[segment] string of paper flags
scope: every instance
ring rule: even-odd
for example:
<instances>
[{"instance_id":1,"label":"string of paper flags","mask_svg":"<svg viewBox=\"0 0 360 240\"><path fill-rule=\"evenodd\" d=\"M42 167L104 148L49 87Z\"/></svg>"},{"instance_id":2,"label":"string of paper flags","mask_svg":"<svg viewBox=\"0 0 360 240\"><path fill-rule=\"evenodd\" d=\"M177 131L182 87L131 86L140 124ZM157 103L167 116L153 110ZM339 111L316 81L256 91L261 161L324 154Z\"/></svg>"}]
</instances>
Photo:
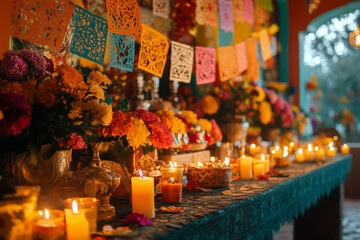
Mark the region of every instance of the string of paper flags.
<instances>
[{"instance_id":1,"label":"string of paper flags","mask_svg":"<svg viewBox=\"0 0 360 240\"><path fill-rule=\"evenodd\" d=\"M139 7L136 0L106 0L107 12L107 19L102 18L77 5L70 4L67 0L60 1L52 0L27 1L29 2L14 1L13 13L12 36L47 46L59 51L71 16L73 17L74 32L70 43L70 52L77 55L102 65L104 61L107 41L109 45L109 66L133 72L135 53L135 39L140 40L140 48L138 64L138 68L162 78L170 45L170 41L167 37L141 22ZM216 57L218 57L220 81L225 81L247 71L250 80L257 80L259 65L257 54L265 61L271 59L276 52L271 52L272 47L269 36L274 34L279 30L275 24L268 29L264 29L254 34L253 38L239 44L214 48L196 46L194 47L171 40L171 57L170 80L190 83L192 72L195 57L197 85L215 82L216 76ZM252 0L197 0L196 21L200 25L218 26L220 17L220 28L227 32L234 32L233 21L247 21L253 24L253 12L254 4ZM153 0L153 14L165 17L169 15L170 9L169 0ZM264 6L272 9L271 0L262 0ZM262 53L258 54L257 38L259 38Z\"/></svg>"}]
</instances>

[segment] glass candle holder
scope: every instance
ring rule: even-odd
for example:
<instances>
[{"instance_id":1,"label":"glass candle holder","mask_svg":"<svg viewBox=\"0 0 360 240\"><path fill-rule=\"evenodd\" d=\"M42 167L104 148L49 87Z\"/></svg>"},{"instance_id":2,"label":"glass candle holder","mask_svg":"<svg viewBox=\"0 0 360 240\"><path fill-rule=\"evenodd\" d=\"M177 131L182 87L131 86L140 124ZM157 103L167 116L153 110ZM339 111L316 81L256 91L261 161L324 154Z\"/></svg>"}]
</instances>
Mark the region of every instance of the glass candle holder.
<instances>
[{"instance_id":1,"label":"glass candle holder","mask_svg":"<svg viewBox=\"0 0 360 240\"><path fill-rule=\"evenodd\" d=\"M174 183L173 179L171 179L170 182L162 182L162 201L165 203L181 203L182 197L182 183Z\"/></svg>"},{"instance_id":2,"label":"glass candle holder","mask_svg":"<svg viewBox=\"0 0 360 240\"><path fill-rule=\"evenodd\" d=\"M85 215L86 218L89 223L90 232L93 233L97 232L97 207L99 203L99 200L95 198L87 197L83 197L81 198L69 198L65 200L64 205L65 209L72 209L72 202L75 200L77 202L79 210L80 210L84 211Z\"/></svg>"},{"instance_id":3,"label":"glass candle holder","mask_svg":"<svg viewBox=\"0 0 360 240\"><path fill-rule=\"evenodd\" d=\"M176 183L182 183L183 179L183 175L184 167L183 165L172 166L166 165L164 165L160 167L161 177L161 183L166 183L171 182L171 179L173 179L173 182Z\"/></svg>"},{"instance_id":4,"label":"glass candle holder","mask_svg":"<svg viewBox=\"0 0 360 240\"><path fill-rule=\"evenodd\" d=\"M49 210L45 209L45 210L36 211L33 215L33 239L42 240L61 240L65 239L65 231L64 212L61 210L55 210L51 209Z\"/></svg>"}]
</instances>

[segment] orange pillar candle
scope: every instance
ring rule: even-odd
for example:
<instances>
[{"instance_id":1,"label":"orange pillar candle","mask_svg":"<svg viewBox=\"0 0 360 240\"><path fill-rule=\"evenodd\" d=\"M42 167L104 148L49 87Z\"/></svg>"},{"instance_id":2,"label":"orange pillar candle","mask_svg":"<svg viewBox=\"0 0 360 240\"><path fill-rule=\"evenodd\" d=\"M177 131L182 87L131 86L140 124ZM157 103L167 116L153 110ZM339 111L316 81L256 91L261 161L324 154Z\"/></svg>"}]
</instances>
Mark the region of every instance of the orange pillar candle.
<instances>
[{"instance_id":1,"label":"orange pillar candle","mask_svg":"<svg viewBox=\"0 0 360 240\"><path fill-rule=\"evenodd\" d=\"M131 178L132 190L132 212L135 213L139 213L143 214L149 218L155 218L155 214L154 193L154 178L150 177L146 177L142 176L142 172L139 169L140 177L133 177Z\"/></svg>"},{"instance_id":2,"label":"orange pillar candle","mask_svg":"<svg viewBox=\"0 0 360 240\"><path fill-rule=\"evenodd\" d=\"M331 158L335 156L336 155L336 151L334 147L331 147L327 149L326 152L326 156L329 158Z\"/></svg>"},{"instance_id":3,"label":"orange pillar candle","mask_svg":"<svg viewBox=\"0 0 360 240\"><path fill-rule=\"evenodd\" d=\"M295 155L296 161L299 162L304 162L304 157L303 150L304 149L300 148L296 151Z\"/></svg>"},{"instance_id":4,"label":"orange pillar candle","mask_svg":"<svg viewBox=\"0 0 360 240\"><path fill-rule=\"evenodd\" d=\"M264 165L262 164L254 164L253 167L254 175L254 179L259 179L259 175L264 175Z\"/></svg>"},{"instance_id":5,"label":"orange pillar candle","mask_svg":"<svg viewBox=\"0 0 360 240\"><path fill-rule=\"evenodd\" d=\"M39 211L34 214L33 225L33 239L46 240L58 240L65 239L65 229L64 216L64 212L60 210L49 210L45 209L44 211Z\"/></svg>"},{"instance_id":6,"label":"orange pillar candle","mask_svg":"<svg viewBox=\"0 0 360 240\"><path fill-rule=\"evenodd\" d=\"M241 179L251 179L252 177L252 159L250 158L246 158L245 155L243 155L240 161L240 175Z\"/></svg>"},{"instance_id":7,"label":"orange pillar candle","mask_svg":"<svg viewBox=\"0 0 360 240\"><path fill-rule=\"evenodd\" d=\"M314 155L313 148L311 144L308 144L307 148L305 149L304 156L304 160L307 161L313 161L314 159Z\"/></svg>"},{"instance_id":8,"label":"orange pillar candle","mask_svg":"<svg viewBox=\"0 0 360 240\"><path fill-rule=\"evenodd\" d=\"M325 150L321 147L320 148L316 146L315 149L315 157L316 161L322 161L324 158L325 154Z\"/></svg>"},{"instance_id":9,"label":"orange pillar candle","mask_svg":"<svg viewBox=\"0 0 360 240\"><path fill-rule=\"evenodd\" d=\"M349 148L347 144L345 144L341 147L341 151L342 155L348 155L349 153L350 148Z\"/></svg>"},{"instance_id":10,"label":"orange pillar candle","mask_svg":"<svg viewBox=\"0 0 360 240\"><path fill-rule=\"evenodd\" d=\"M65 209L66 229L67 235L67 239L70 240L89 240L90 238L90 227L88 222L85 216L85 214L84 210L80 210L79 211L78 206L76 201L73 201L72 208L73 209Z\"/></svg>"},{"instance_id":11,"label":"orange pillar candle","mask_svg":"<svg viewBox=\"0 0 360 240\"><path fill-rule=\"evenodd\" d=\"M172 181L169 183L165 183L167 182L162 183L162 201L165 203L181 203L182 197L182 183L174 183L174 182L173 178Z\"/></svg>"},{"instance_id":12,"label":"orange pillar candle","mask_svg":"<svg viewBox=\"0 0 360 240\"><path fill-rule=\"evenodd\" d=\"M258 160L258 164L262 164L264 165L264 169L265 173L269 172L270 170L270 164L269 159L266 159L265 154L261 154L261 158L259 162Z\"/></svg>"}]
</instances>

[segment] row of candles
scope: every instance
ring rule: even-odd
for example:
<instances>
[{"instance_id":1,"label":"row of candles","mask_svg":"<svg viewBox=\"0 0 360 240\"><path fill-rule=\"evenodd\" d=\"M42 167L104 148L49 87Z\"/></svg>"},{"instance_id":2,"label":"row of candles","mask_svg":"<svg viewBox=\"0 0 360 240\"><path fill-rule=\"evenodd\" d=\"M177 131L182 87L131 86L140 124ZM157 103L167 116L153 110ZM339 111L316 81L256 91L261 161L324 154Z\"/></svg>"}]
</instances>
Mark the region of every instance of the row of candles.
<instances>
[{"instance_id":1,"label":"row of candles","mask_svg":"<svg viewBox=\"0 0 360 240\"><path fill-rule=\"evenodd\" d=\"M91 237L91 233L95 233L97 229L97 208L98 200L95 198L77 198L76 200L72 199L67 199L65 202L65 211L53 209L45 209L34 213L33 224L33 239L65 239L65 229L66 231L67 240L89 240ZM63 220L65 215L65 221Z\"/></svg>"}]
</instances>

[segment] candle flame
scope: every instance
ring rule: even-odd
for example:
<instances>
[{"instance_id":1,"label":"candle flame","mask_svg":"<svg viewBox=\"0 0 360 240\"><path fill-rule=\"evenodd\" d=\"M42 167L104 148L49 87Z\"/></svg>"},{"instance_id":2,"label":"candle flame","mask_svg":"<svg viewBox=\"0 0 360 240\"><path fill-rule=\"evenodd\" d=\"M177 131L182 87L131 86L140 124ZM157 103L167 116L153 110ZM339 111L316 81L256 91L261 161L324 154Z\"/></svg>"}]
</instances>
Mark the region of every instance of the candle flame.
<instances>
[{"instance_id":1,"label":"candle flame","mask_svg":"<svg viewBox=\"0 0 360 240\"><path fill-rule=\"evenodd\" d=\"M318 151L319 149L319 147L317 145L315 148L315 151Z\"/></svg>"},{"instance_id":2,"label":"candle flame","mask_svg":"<svg viewBox=\"0 0 360 240\"><path fill-rule=\"evenodd\" d=\"M300 148L299 147L298 152L299 154L303 154L303 150Z\"/></svg>"},{"instance_id":3,"label":"candle flame","mask_svg":"<svg viewBox=\"0 0 360 240\"><path fill-rule=\"evenodd\" d=\"M229 165L230 161L228 157L225 157L224 165L225 164L227 167Z\"/></svg>"},{"instance_id":4,"label":"candle flame","mask_svg":"<svg viewBox=\"0 0 360 240\"><path fill-rule=\"evenodd\" d=\"M171 183L174 183L174 178L171 178Z\"/></svg>"},{"instance_id":5,"label":"candle flame","mask_svg":"<svg viewBox=\"0 0 360 240\"><path fill-rule=\"evenodd\" d=\"M279 146L275 146L275 150L278 151L279 151L280 147Z\"/></svg>"},{"instance_id":6,"label":"candle flame","mask_svg":"<svg viewBox=\"0 0 360 240\"><path fill-rule=\"evenodd\" d=\"M212 162L215 162L215 157L212 156L210 159Z\"/></svg>"},{"instance_id":7,"label":"candle flame","mask_svg":"<svg viewBox=\"0 0 360 240\"><path fill-rule=\"evenodd\" d=\"M348 146L349 145L345 144L344 143L343 148L348 148Z\"/></svg>"},{"instance_id":8,"label":"candle flame","mask_svg":"<svg viewBox=\"0 0 360 240\"><path fill-rule=\"evenodd\" d=\"M251 144L250 147L251 148L253 149L257 146L255 144Z\"/></svg>"},{"instance_id":9,"label":"candle flame","mask_svg":"<svg viewBox=\"0 0 360 240\"><path fill-rule=\"evenodd\" d=\"M289 146L292 147L296 146L295 145L295 143L294 142L290 142Z\"/></svg>"},{"instance_id":10,"label":"candle flame","mask_svg":"<svg viewBox=\"0 0 360 240\"><path fill-rule=\"evenodd\" d=\"M261 154L261 160L264 161L265 159L265 155L263 154Z\"/></svg>"},{"instance_id":11,"label":"candle flame","mask_svg":"<svg viewBox=\"0 0 360 240\"><path fill-rule=\"evenodd\" d=\"M277 152L274 150L272 150L272 154L275 154Z\"/></svg>"},{"instance_id":12,"label":"candle flame","mask_svg":"<svg viewBox=\"0 0 360 240\"><path fill-rule=\"evenodd\" d=\"M335 141L339 140L338 139L338 136L334 136L333 139Z\"/></svg>"},{"instance_id":13,"label":"candle flame","mask_svg":"<svg viewBox=\"0 0 360 240\"><path fill-rule=\"evenodd\" d=\"M173 165L172 161L169 161L170 166L173 167L174 167L174 163Z\"/></svg>"},{"instance_id":14,"label":"candle flame","mask_svg":"<svg viewBox=\"0 0 360 240\"><path fill-rule=\"evenodd\" d=\"M312 145L310 144L308 144L308 151L312 151Z\"/></svg>"},{"instance_id":15,"label":"candle flame","mask_svg":"<svg viewBox=\"0 0 360 240\"><path fill-rule=\"evenodd\" d=\"M78 205L76 201L74 200L72 203L72 209L73 213L76 213L74 214L78 213Z\"/></svg>"},{"instance_id":16,"label":"candle flame","mask_svg":"<svg viewBox=\"0 0 360 240\"><path fill-rule=\"evenodd\" d=\"M174 167L177 167L177 162L174 162Z\"/></svg>"},{"instance_id":17,"label":"candle flame","mask_svg":"<svg viewBox=\"0 0 360 240\"><path fill-rule=\"evenodd\" d=\"M242 158L245 159L247 157L244 155L242 155Z\"/></svg>"},{"instance_id":18,"label":"candle flame","mask_svg":"<svg viewBox=\"0 0 360 240\"><path fill-rule=\"evenodd\" d=\"M287 151L283 151L283 157L287 157L288 156L288 152Z\"/></svg>"},{"instance_id":19,"label":"candle flame","mask_svg":"<svg viewBox=\"0 0 360 240\"><path fill-rule=\"evenodd\" d=\"M45 218L48 219L49 219L50 215L48 210L46 208L44 212L45 212Z\"/></svg>"},{"instance_id":20,"label":"candle flame","mask_svg":"<svg viewBox=\"0 0 360 240\"><path fill-rule=\"evenodd\" d=\"M43 213L40 209L39 214L41 217L43 214Z\"/></svg>"},{"instance_id":21,"label":"candle flame","mask_svg":"<svg viewBox=\"0 0 360 240\"><path fill-rule=\"evenodd\" d=\"M332 142L330 142L329 145L330 148L334 146L334 143Z\"/></svg>"},{"instance_id":22,"label":"candle flame","mask_svg":"<svg viewBox=\"0 0 360 240\"><path fill-rule=\"evenodd\" d=\"M288 147L286 145L284 148L284 151L288 151Z\"/></svg>"},{"instance_id":23,"label":"candle flame","mask_svg":"<svg viewBox=\"0 0 360 240\"><path fill-rule=\"evenodd\" d=\"M330 147L330 151L334 151L336 149L334 147Z\"/></svg>"},{"instance_id":24,"label":"candle flame","mask_svg":"<svg viewBox=\"0 0 360 240\"><path fill-rule=\"evenodd\" d=\"M143 174L142 170L138 170L138 171L140 178L143 178Z\"/></svg>"}]
</instances>

